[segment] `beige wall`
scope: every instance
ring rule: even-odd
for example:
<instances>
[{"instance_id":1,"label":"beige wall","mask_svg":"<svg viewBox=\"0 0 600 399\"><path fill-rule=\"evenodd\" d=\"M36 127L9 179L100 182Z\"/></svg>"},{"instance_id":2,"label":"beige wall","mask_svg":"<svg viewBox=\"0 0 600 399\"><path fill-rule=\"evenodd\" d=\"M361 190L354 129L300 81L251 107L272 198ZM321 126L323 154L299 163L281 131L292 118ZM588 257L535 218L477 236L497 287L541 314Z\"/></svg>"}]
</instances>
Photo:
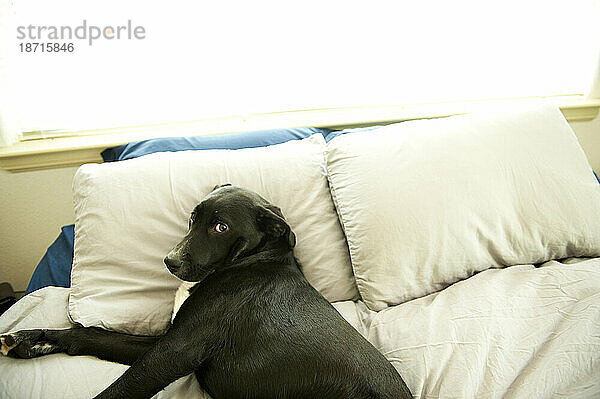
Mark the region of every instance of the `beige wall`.
<instances>
[{"instance_id":1,"label":"beige wall","mask_svg":"<svg viewBox=\"0 0 600 399\"><path fill-rule=\"evenodd\" d=\"M9 281L17 291L24 290L35 267L48 247L58 235L61 226L73 223L74 217L71 196L71 184L76 168L57 169L13 174L0 170L0 255L0 282ZM571 123L594 169L600 172L600 117L593 121Z\"/></svg>"},{"instance_id":2,"label":"beige wall","mask_svg":"<svg viewBox=\"0 0 600 399\"><path fill-rule=\"evenodd\" d=\"M76 168L63 168L30 172L16 173L9 173L0 169L0 239L0 282L9 281L17 292L25 289L35 266L42 257L46 249L59 234L61 226L73 223L74 217L71 194L71 184Z\"/></svg>"},{"instance_id":3,"label":"beige wall","mask_svg":"<svg viewBox=\"0 0 600 399\"><path fill-rule=\"evenodd\" d=\"M591 165L598 175L600 176L600 117L596 117L592 122L572 122L571 125L574 131L575 131Z\"/></svg>"}]
</instances>

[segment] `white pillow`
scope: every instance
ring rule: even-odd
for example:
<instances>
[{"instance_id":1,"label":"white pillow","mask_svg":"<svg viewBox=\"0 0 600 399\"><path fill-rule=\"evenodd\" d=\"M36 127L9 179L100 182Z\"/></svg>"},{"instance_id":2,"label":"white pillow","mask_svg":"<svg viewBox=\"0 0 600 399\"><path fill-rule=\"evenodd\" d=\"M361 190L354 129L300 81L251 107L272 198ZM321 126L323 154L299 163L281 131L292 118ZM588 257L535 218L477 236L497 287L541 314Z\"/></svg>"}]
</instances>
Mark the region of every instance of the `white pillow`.
<instances>
[{"instance_id":1,"label":"white pillow","mask_svg":"<svg viewBox=\"0 0 600 399\"><path fill-rule=\"evenodd\" d=\"M297 236L296 255L308 280L330 301L346 300L357 297L347 247L328 188L325 172L325 143L321 135L317 134L309 138L268 147L237 150L210 150L152 154L132 160L105 164L92 164L81 166L74 179L74 195L76 222L75 255L71 278L72 286L69 302L70 318L85 326L100 326L115 330L139 334L157 334L164 330L169 322L176 290L181 282L169 273L162 261L167 253L185 234L190 212L217 184L230 183L255 191L280 208Z\"/></svg>"},{"instance_id":2,"label":"white pillow","mask_svg":"<svg viewBox=\"0 0 600 399\"><path fill-rule=\"evenodd\" d=\"M437 291L454 282L491 267L536 263L573 256L600 256L600 187L574 134L558 109L550 105L535 104L522 107L433 120L399 123L368 132L343 135L328 142L328 170L331 189L348 242L355 276L360 294L370 308L377 310Z\"/></svg>"}]
</instances>

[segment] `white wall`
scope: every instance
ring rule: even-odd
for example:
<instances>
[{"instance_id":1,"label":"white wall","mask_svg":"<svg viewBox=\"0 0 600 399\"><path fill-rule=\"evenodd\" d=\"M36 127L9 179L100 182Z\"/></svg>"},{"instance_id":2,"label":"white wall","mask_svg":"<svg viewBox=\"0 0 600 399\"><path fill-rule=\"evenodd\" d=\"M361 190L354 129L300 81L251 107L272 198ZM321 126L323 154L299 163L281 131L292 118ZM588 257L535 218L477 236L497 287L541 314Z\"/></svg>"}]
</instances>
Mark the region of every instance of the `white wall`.
<instances>
[{"instance_id":1,"label":"white wall","mask_svg":"<svg viewBox=\"0 0 600 399\"><path fill-rule=\"evenodd\" d=\"M61 226L73 223L74 216L71 198L71 184L76 168L56 169L12 174L0 169L0 189L2 193L0 198L0 282L9 281L15 290L20 291L25 289L36 265L42 257L46 249L59 234ZM600 171L600 117L593 121L571 123L595 171Z\"/></svg>"}]
</instances>

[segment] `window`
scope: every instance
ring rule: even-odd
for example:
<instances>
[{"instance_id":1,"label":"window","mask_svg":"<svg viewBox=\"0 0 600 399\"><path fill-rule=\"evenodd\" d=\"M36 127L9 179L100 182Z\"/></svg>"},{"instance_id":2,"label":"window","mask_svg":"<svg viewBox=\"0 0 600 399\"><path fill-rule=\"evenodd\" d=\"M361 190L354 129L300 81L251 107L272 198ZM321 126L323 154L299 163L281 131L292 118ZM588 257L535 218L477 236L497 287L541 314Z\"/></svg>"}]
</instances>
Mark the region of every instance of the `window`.
<instances>
[{"instance_id":1,"label":"window","mask_svg":"<svg viewBox=\"0 0 600 399\"><path fill-rule=\"evenodd\" d=\"M583 94L588 90L596 62L599 38L597 27L600 5L599 0L409 1L303 1L299 2L263 1L251 2L229 1L135 1L13 0L9 57L4 69L18 113L22 131L81 130L199 120L249 114L315 109L514 97ZM29 43L73 43L73 51L26 51L20 46ZM87 39L71 38L75 29L82 26ZM51 39L52 26L65 40ZM128 38L135 27L143 38ZM97 33L98 27L101 37L90 41Z\"/></svg>"}]
</instances>

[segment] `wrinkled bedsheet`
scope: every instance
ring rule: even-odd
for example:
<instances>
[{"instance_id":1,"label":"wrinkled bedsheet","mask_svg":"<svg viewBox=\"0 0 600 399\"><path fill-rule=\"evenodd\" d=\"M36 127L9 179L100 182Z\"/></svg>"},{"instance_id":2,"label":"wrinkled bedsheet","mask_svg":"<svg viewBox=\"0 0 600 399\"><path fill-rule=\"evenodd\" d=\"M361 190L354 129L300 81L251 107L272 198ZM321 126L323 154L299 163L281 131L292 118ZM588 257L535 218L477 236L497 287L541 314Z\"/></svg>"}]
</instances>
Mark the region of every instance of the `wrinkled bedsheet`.
<instances>
[{"instance_id":1,"label":"wrinkled bedsheet","mask_svg":"<svg viewBox=\"0 0 600 399\"><path fill-rule=\"evenodd\" d=\"M487 270L436 293L374 313L361 302L342 302L333 304L343 316L387 357L401 374L416 398L600 398L600 259L587 260L551 261L540 266L526 265ZM128 367L87 356L72 357L62 354L55 354L32 360L20 360L0 356L0 397L17 399L58 397L65 398L93 397L115 379ZM26 296L0 317L0 333L29 328L68 328L70 324L67 315L68 288L47 287ZM200 390L194 377L190 375L174 382L154 398L210 398Z\"/></svg>"}]
</instances>

